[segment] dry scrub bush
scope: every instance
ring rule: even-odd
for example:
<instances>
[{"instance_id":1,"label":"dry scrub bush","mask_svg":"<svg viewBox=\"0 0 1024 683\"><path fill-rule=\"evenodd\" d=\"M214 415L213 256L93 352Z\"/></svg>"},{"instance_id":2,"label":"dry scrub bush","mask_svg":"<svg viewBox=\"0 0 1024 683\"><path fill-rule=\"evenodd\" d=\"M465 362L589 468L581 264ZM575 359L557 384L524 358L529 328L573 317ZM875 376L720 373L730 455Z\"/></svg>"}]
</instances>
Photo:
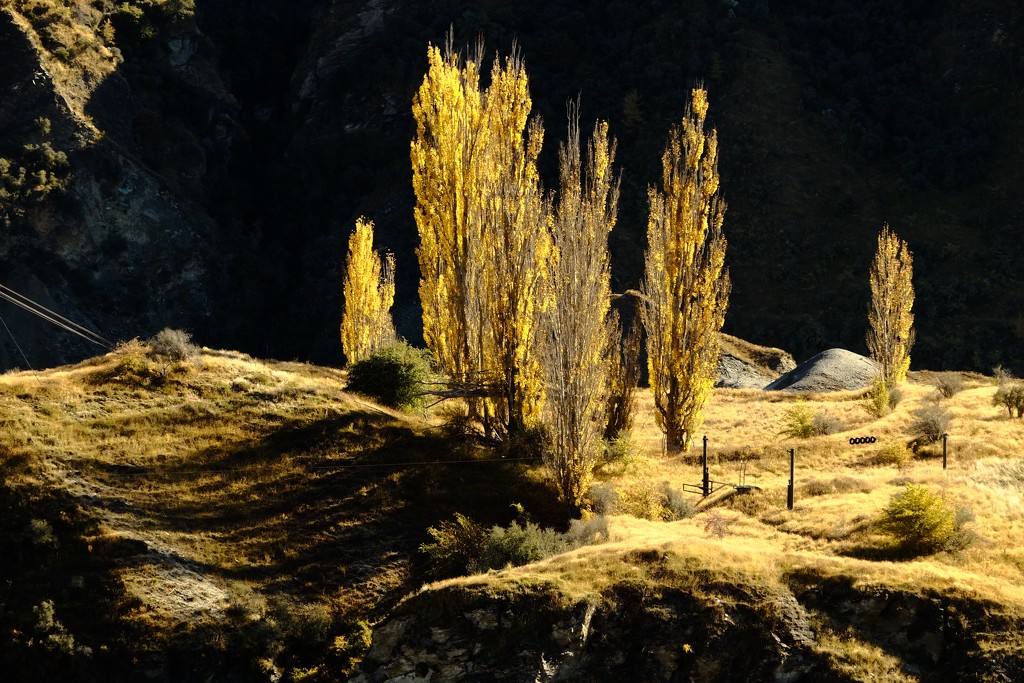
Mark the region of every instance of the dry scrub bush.
<instances>
[{"instance_id":1,"label":"dry scrub bush","mask_svg":"<svg viewBox=\"0 0 1024 683\"><path fill-rule=\"evenodd\" d=\"M803 488L803 493L808 496L812 497L816 496L859 492L866 493L871 491L871 486L863 480L848 476L840 476L829 480L817 479L813 479L807 482Z\"/></svg>"},{"instance_id":2,"label":"dry scrub bush","mask_svg":"<svg viewBox=\"0 0 1024 683\"><path fill-rule=\"evenodd\" d=\"M201 353L199 348L191 342L190 334L178 329L165 328L147 341L151 356L173 363L197 361Z\"/></svg>"},{"instance_id":3,"label":"dry scrub bush","mask_svg":"<svg viewBox=\"0 0 1024 683\"><path fill-rule=\"evenodd\" d=\"M945 398L950 398L964 389L964 381L961 373L951 372L943 372L936 375L933 382L939 394Z\"/></svg>"},{"instance_id":4,"label":"dry scrub bush","mask_svg":"<svg viewBox=\"0 0 1024 683\"><path fill-rule=\"evenodd\" d=\"M914 419L909 427L915 438L917 444L923 446L929 445L942 439L943 435L948 432L952 418L951 413L941 405L929 405L913 411Z\"/></svg>"}]
</instances>

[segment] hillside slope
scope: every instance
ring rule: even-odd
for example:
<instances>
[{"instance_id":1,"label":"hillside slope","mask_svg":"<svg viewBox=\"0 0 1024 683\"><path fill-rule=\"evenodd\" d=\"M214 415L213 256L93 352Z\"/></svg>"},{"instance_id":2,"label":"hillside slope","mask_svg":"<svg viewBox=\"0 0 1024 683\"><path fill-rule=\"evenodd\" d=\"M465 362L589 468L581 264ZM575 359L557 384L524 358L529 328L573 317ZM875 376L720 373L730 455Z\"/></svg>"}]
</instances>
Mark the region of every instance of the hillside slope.
<instances>
[{"instance_id":1,"label":"hillside slope","mask_svg":"<svg viewBox=\"0 0 1024 683\"><path fill-rule=\"evenodd\" d=\"M443 572L417 549L458 511L492 533L525 514L540 526L565 530L568 522L535 458L513 447L496 448L443 426L451 411L415 416L395 414L343 390L343 372L313 365L256 360L238 352L206 350L178 363L137 342L76 365L0 376L0 556L0 666L12 679L229 681L452 680L544 680L560 676L612 681L637 670L647 678L835 680L1015 680L1024 673L1023 527L1020 520L1022 423L991 404L996 382L977 375L961 376L962 389L949 399L936 398L934 373L914 373L896 410L878 419L867 413L862 392L789 393L718 389L707 411L711 497L697 495L702 470L695 454L665 457L650 395L641 392L630 453L601 465L590 496L589 543L520 567L429 583L459 563L446 561ZM957 533L933 553L908 553L876 524L883 508L910 482L937 492L956 515ZM942 471L941 444L901 451L915 437L918 412L929 407L949 412L949 469ZM800 414L822 416L828 433L797 439L780 434ZM796 505L786 510L790 447L797 453ZM849 439L869 433L878 443L854 446Z\"/></svg>"}]
</instances>

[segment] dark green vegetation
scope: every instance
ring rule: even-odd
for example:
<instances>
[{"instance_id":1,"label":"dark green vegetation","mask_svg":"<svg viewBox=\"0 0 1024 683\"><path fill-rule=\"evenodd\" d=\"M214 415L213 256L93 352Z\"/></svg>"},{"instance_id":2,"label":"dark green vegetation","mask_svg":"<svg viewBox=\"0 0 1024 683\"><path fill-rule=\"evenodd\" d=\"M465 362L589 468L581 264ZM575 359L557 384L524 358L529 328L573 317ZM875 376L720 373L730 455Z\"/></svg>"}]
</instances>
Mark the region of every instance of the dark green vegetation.
<instances>
[{"instance_id":1,"label":"dark green vegetation","mask_svg":"<svg viewBox=\"0 0 1024 683\"><path fill-rule=\"evenodd\" d=\"M148 336L165 325L190 329L204 342L280 357L336 362L343 239L360 213L375 220L381 244L396 253L398 333L415 341L419 330L408 148L412 137L411 96L423 76L427 42L442 43L450 27L459 45L483 36L489 48L507 53L514 39L523 47L537 111L550 131L542 160L547 185L553 186L567 99L582 94L582 120L608 119L624 172L619 225L611 236L615 291L637 286L642 265L647 186L657 181L661 147L694 82L705 82L719 135L733 293L725 331L792 351L799 360L834 345L863 352L868 268L875 234L887 221L915 252L918 341L912 355L916 367L990 370L998 362L1014 369L1024 357L1024 300L1020 264L1024 255L1024 161L1021 157L1024 14L1015 2L770 2L608 2L585 8L564 1L480 2L277 0L182 2L92 0L87 11L57 11L45 0L7 0L32 22L56 65L49 70L78 112L63 106L39 73L37 49L17 37L21 29L1 15L0 154L17 169L27 144L40 144L35 119L52 120L51 147L68 158L71 178L59 163L48 174L48 196L15 204L0 258L12 267L9 284L30 288L77 319L89 319L108 337ZM40 332L21 333L33 364L83 357L85 348ZM78 21L89 30L72 40L61 25ZM15 318L18 329L35 329L29 319Z\"/></svg>"}]
</instances>

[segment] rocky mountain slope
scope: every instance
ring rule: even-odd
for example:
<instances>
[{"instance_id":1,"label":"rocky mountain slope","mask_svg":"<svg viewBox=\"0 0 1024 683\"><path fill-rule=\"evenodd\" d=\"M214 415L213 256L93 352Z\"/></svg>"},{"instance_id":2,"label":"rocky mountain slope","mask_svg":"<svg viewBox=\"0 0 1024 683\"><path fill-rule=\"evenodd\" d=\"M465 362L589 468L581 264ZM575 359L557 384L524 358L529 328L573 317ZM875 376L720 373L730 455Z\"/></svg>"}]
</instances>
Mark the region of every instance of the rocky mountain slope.
<instances>
[{"instance_id":1,"label":"rocky mountain slope","mask_svg":"<svg viewBox=\"0 0 1024 683\"><path fill-rule=\"evenodd\" d=\"M361 213L377 221L380 244L397 253L398 330L413 341L419 334L408 146L413 131L409 102L423 74L425 47L453 30L459 45L480 37L502 53L517 39L527 60L536 109L548 126L542 170L552 185L566 99L581 94L583 119L606 118L617 138L624 176L619 226L611 237L616 290L635 287L642 267L647 185L657 180L661 146L694 81L705 82L721 141L721 166L734 290L725 329L744 338L790 350L801 360L831 346L863 351L868 267L876 233L886 221L908 242L916 257L918 344L913 358L922 368L1020 366L1024 355L1022 147L1024 42L1021 8L1009 1L891 3L875 0L824 7L812 2L605 3L584 9L567 2L473 3L414 0L258 0L242 5L224 0L89 0L70 7L47 0L4 0L1 12L0 157L8 161L0 202L7 222L0 240L3 282L115 340L148 335L164 326L187 328L201 341L277 357L340 361L336 333L341 300L339 271L345 236ZM2 310L26 357L7 336L0 343L3 367L48 364L82 357L96 350L8 307ZM18 182L18 171L45 172L45 182ZM67 161L38 151L47 144Z\"/></svg>"}]
</instances>

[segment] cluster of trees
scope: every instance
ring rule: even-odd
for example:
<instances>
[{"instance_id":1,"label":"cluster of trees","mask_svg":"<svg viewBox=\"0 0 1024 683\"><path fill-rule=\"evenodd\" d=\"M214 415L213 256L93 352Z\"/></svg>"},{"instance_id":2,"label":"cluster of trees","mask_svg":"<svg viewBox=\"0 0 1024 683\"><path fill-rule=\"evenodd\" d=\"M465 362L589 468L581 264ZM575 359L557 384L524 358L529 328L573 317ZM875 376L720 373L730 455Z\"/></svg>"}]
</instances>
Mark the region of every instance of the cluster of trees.
<instances>
[{"instance_id":1,"label":"cluster of trees","mask_svg":"<svg viewBox=\"0 0 1024 683\"><path fill-rule=\"evenodd\" d=\"M616 147L605 122L597 121L583 151L577 106L569 104L567 140L560 146L558 192L545 192L536 167L545 129L534 115L526 71L519 50L493 61L486 88L481 79L482 47L465 59L448 46L428 48L428 71L412 105L417 129L411 148L424 338L451 387L467 398L470 414L490 437L504 438L535 429L543 430L545 459L562 499L577 506L587 489L602 441L629 427L631 396L637 380L638 332L624 332L613 309L607 239L617 220L619 179L613 167ZM717 135L704 129L708 106L706 90L696 88L681 124L672 131L663 158L663 186L649 189L648 265L641 292L641 316L648 341L649 369L659 417L671 448L688 448L713 384L718 359L718 337L730 292L722 227L726 204L718 199ZM372 249L372 225L361 220L351 239L342 328L343 347L350 363L394 337L393 326L381 316L390 306L394 281Z\"/></svg>"},{"instance_id":2,"label":"cluster of trees","mask_svg":"<svg viewBox=\"0 0 1024 683\"><path fill-rule=\"evenodd\" d=\"M567 140L560 145L558 192L545 192L536 166L545 130L532 110L528 79L519 50L492 62L487 86L482 85L482 46L466 59L448 46L428 48L428 70L412 104L417 130L411 149L424 339L448 383L446 393L466 397L469 417L491 437L503 439L539 429L544 435L544 457L562 499L578 507L587 488L603 440L630 428L632 393L637 382L638 330L625 334L613 309L607 238L617 222L619 179L614 167L616 145L604 121L597 122L583 152L577 105L569 103ZM662 181L648 190L647 250L638 308L646 338L649 376L658 421L671 450L689 450L717 376L719 338L731 290L723 228L726 205L719 195L717 132L705 128L709 106L705 89L695 88L680 124L672 129L662 157ZM912 258L906 244L885 225L871 269L868 347L880 366L880 380L888 387L906 379L913 336ZM372 251L373 224L360 218L350 239L341 338L347 361L356 363L396 339L389 312L394 296L394 259Z\"/></svg>"}]
</instances>

